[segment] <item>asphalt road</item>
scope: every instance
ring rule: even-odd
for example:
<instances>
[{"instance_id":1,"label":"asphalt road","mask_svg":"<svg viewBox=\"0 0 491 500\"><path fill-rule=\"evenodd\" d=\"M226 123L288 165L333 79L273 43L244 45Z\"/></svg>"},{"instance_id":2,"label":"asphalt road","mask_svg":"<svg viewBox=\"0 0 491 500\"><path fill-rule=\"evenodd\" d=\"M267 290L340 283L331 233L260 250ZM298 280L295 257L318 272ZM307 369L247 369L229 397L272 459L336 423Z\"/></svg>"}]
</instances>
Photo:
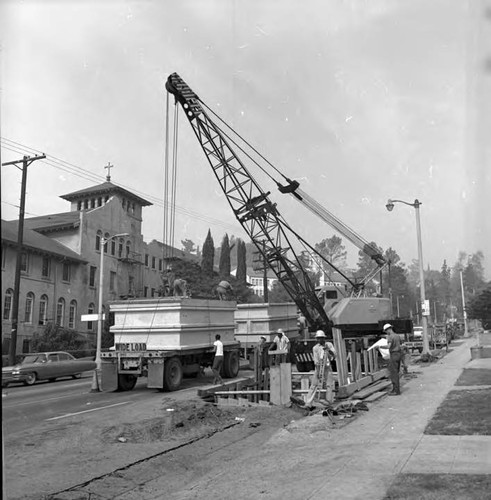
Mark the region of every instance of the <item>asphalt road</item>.
<instances>
[{"instance_id":1,"label":"asphalt road","mask_svg":"<svg viewBox=\"0 0 491 500\"><path fill-rule=\"evenodd\" d=\"M147 378L140 378L132 391L122 392L91 392L92 382L92 373L85 373L80 380L58 380L54 382L38 382L33 386L11 385L6 388L2 389L2 410L3 432L7 435L16 434L28 429L32 430L46 421L63 425L66 418L98 413L102 414L107 410L111 410L118 406L122 406L139 401L145 402L161 392L146 387ZM207 369L204 377L184 379L180 390L170 393L175 400L184 400L195 396L198 388L212 383L213 377L211 370Z\"/></svg>"}]
</instances>

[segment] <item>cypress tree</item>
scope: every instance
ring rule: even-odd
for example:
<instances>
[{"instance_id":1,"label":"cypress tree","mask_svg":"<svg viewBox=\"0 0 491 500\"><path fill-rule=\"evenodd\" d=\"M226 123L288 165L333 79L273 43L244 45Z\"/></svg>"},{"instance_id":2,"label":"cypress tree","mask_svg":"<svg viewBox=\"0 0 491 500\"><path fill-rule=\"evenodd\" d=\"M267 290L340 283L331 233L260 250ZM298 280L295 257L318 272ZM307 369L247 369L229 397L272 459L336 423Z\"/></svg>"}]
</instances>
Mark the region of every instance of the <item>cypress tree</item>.
<instances>
[{"instance_id":1,"label":"cypress tree","mask_svg":"<svg viewBox=\"0 0 491 500\"><path fill-rule=\"evenodd\" d=\"M227 278L230 274L231 269L230 256L230 247L228 235L226 233L222 240L220 252L219 271L220 277Z\"/></svg>"},{"instance_id":2,"label":"cypress tree","mask_svg":"<svg viewBox=\"0 0 491 500\"><path fill-rule=\"evenodd\" d=\"M213 274L214 252L215 254L214 244L210 229L209 229L208 233L202 248L202 256L201 265L202 271L206 274L211 275Z\"/></svg>"},{"instance_id":3,"label":"cypress tree","mask_svg":"<svg viewBox=\"0 0 491 500\"><path fill-rule=\"evenodd\" d=\"M247 271L246 266L246 246L244 241L239 240L237 246L237 268L236 277L239 282L246 283L246 275Z\"/></svg>"}]
</instances>

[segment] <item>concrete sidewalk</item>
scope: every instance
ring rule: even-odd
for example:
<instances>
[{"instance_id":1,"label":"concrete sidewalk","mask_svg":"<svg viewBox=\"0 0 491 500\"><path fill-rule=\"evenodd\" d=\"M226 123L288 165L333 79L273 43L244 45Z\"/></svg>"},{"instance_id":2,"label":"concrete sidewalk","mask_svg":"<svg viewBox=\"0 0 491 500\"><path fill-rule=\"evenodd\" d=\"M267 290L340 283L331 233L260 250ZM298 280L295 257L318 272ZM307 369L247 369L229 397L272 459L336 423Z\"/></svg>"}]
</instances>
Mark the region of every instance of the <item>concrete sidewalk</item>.
<instances>
[{"instance_id":1,"label":"concrete sidewalk","mask_svg":"<svg viewBox=\"0 0 491 500\"><path fill-rule=\"evenodd\" d=\"M245 453L225 464L221 473L213 477L201 477L171 495L166 492L166 498L181 499L195 498L198 490L201 494L200 498L227 499L278 499L283 498L303 500L312 499L382 499L398 473L455 473L491 474L491 436L440 436L424 435L424 430L440 404L446 397L464 368L491 368L491 359L470 360L470 347L476 343L473 337L459 341L450 347L452 351L436 363L423 367L412 365L411 369L418 372L418 376L403 385L401 397L387 397L370 406L370 410L342 429L332 428L329 419L318 414L293 423L260 447ZM157 492L165 491L165 484L157 479L147 483L139 492L140 500L163 498Z\"/></svg>"}]
</instances>

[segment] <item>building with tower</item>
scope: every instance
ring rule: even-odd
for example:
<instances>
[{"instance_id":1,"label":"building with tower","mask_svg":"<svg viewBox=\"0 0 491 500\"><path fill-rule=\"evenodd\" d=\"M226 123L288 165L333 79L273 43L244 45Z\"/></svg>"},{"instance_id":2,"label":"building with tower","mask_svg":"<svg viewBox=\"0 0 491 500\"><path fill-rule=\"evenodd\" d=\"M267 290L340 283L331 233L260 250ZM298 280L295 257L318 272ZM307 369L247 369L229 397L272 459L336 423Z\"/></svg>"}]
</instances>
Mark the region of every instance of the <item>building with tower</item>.
<instances>
[{"instance_id":1,"label":"building with tower","mask_svg":"<svg viewBox=\"0 0 491 500\"><path fill-rule=\"evenodd\" d=\"M33 333L42 332L47 323L51 322L73 331L75 335L81 335L90 342L94 341L97 328L96 322L81 322L82 314L97 313L101 252L104 252L103 283L103 304L118 299L156 296L162 284L161 274L164 270L164 244L153 240L149 243L145 242L142 233L143 208L152 203L111 182L109 174L105 183L60 196L70 204L70 211L25 219L22 252L16 349L18 354L29 352ZM2 354L8 354L12 327L12 314L17 248L18 221L1 221L2 251ZM173 255L181 258L190 257L183 252L173 249Z\"/></svg>"}]
</instances>

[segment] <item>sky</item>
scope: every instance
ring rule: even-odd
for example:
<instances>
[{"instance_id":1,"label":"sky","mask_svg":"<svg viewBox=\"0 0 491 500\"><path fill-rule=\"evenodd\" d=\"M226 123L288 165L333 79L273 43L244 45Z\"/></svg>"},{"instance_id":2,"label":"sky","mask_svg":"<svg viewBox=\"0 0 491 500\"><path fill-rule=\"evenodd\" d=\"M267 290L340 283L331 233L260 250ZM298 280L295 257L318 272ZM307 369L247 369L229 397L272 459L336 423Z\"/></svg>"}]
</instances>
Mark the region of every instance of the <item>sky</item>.
<instances>
[{"instance_id":1,"label":"sky","mask_svg":"<svg viewBox=\"0 0 491 500\"><path fill-rule=\"evenodd\" d=\"M176 71L212 110L244 137L286 176L301 181L301 188L368 241L395 250L406 264L418 258L415 209L398 203L390 214L385 208L388 198L421 203L421 223L424 266L439 270L445 260L452 266L460 252L484 252L486 274L491 277L491 226L484 215L491 195L491 169L480 114L476 65L481 48L476 38L476 11L481 2L454 0L415 0L400 2L389 0L220 0L62 1L4 0L1 5L1 108L2 163L39 151L48 155L48 161L36 161L29 167L26 208L26 217L68 211L70 205L59 196L104 182L108 162L112 163L111 180L155 203L143 212L144 240L163 240L163 206L167 94L164 85L168 75ZM175 245L188 238L201 246L210 227L217 247L225 233L244 237L189 125L181 114L178 147ZM260 178L285 220L313 245L336 232ZM20 170L6 165L2 169L2 219L17 219L20 190ZM350 265L356 264L358 249L345 240Z\"/></svg>"}]
</instances>

